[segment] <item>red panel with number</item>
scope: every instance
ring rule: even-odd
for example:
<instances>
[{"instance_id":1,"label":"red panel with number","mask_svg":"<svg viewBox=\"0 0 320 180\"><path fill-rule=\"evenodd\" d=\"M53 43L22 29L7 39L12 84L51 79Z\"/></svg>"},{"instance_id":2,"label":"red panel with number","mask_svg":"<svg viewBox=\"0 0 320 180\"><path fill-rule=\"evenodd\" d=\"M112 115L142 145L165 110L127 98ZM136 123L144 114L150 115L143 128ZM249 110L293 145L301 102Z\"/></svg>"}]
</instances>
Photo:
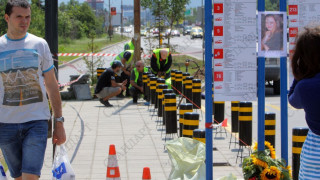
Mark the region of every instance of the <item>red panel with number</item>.
<instances>
[{"instance_id":1,"label":"red panel with number","mask_svg":"<svg viewBox=\"0 0 320 180\"><path fill-rule=\"evenodd\" d=\"M214 58L217 59L223 59L223 49L214 49Z\"/></svg>"},{"instance_id":2,"label":"red panel with number","mask_svg":"<svg viewBox=\"0 0 320 180\"><path fill-rule=\"evenodd\" d=\"M219 81L223 81L223 72L214 72L214 81L218 82Z\"/></svg>"},{"instance_id":3,"label":"red panel with number","mask_svg":"<svg viewBox=\"0 0 320 180\"><path fill-rule=\"evenodd\" d=\"M214 13L223 13L223 4L221 3L215 3L214 6Z\"/></svg>"},{"instance_id":4,"label":"red panel with number","mask_svg":"<svg viewBox=\"0 0 320 180\"><path fill-rule=\"evenodd\" d=\"M223 36L223 26L215 26L214 29L214 36Z\"/></svg>"},{"instance_id":5,"label":"red panel with number","mask_svg":"<svg viewBox=\"0 0 320 180\"><path fill-rule=\"evenodd\" d=\"M290 5L288 6L289 14L290 15L298 15L298 5Z\"/></svg>"},{"instance_id":6,"label":"red panel with number","mask_svg":"<svg viewBox=\"0 0 320 180\"><path fill-rule=\"evenodd\" d=\"M289 28L289 37L296 37L298 33L298 27L293 27Z\"/></svg>"}]
</instances>

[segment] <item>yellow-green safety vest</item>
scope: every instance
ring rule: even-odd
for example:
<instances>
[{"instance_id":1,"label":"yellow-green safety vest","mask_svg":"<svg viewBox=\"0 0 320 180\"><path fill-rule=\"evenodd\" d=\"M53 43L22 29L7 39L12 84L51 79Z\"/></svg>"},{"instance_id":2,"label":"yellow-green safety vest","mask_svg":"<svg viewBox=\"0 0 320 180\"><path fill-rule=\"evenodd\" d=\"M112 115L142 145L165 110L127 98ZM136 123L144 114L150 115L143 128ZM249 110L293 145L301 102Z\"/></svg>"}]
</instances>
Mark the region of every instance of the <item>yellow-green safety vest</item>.
<instances>
[{"instance_id":1,"label":"yellow-green safety vest","mask_svg":"<svg viewBox=\"0 0 320 180\"><path fill-rule=\"evenodd\" d=\"M135 83L138 83L139 73L137 69L135 67L133 70L135 74ZM144 72L148 72L150 70L146 67L144 67ZM129 89L132 85L130 83Z\"/></svg>"},{"instance_id":2,"label":"yellow-green safety vest","mask_svg":"<svg viewBox=\"0 0 320 180\"><path fill-rule=\"evenodd\" d=\"M135 47L132 41L133 40L130 41L124 45L124 49L125 51L128 50L134 50Z\"/></svg>"},{"instance_id":3,"label":"yellow-green safety vest","mask_svg":"<svg viewBox=\"0 0 320 180\"><path fill-rule=\"evenodd\" d=\"M155 49L154 51L153 49L153 53L156 55L157 61L158 69L160 69L160 51L164 49ZM168 62L169 55L170 51L169 48L165 48L165 50L169 51L168 52L168 55L166 59L165 66ZM171 71L170 68L169 68L166 73L169 73ZM155 73L155 72L153 69L152 71Z\"/></svg>"},{"instance_id":4,"label":"yellow-green safety vest","mask_svg":"<svg viewBox=\"0 0 320 180\"><path fill-rule=\"evenodd\" d=\"M121 61L125 52L130 52L131 54L130 58L128 58L130 59L126 61L126 63L128 66L131 62L134 56L134 51L132 50L127 50L122 52L117 56L116 56L115 60L117 60ZM111 67L113 63L113 60L110 64Z\"/></svg>"}]
</instances>

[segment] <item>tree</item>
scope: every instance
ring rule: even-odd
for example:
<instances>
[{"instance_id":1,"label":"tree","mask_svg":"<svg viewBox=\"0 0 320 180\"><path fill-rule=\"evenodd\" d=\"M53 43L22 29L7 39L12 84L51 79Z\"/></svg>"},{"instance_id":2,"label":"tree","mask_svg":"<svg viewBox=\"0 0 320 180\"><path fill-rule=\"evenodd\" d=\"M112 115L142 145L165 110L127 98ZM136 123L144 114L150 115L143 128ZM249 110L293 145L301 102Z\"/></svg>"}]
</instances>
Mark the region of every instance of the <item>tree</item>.
<instances>
[{"instance_id":1,"label":"tree","mask_svg":"<svg viewBox=\"0 0 320 180\"><path fill-rule=\"evenodd\" d=\"M97 77L95 75L96 71L95 71L97 67L101 67L103 63L101 57L97 57L97 58L98 59L94 60L95 57L93 56L92 55L90 60L89 61L89 57L85 57L84 60L88 70L90 72L91 80L91 85L95 84L97 81ZM88 44L88 51L89 49L91 53L98 51L98 47L96 46L94 42L96 37L96 34L94 30L91 30L88 36L90 38L90 42Z\"/></svg>"},{"instance_id":2,"label":"tree","mask_svg":"<svg viewBox=\"0 0 320 180\"><path fill-rule=\"evenodd\" d=\"M44 39L45 35L45 14L44 9L40 6L39 8L39 4L35 3L32 3L31 6L32 11L31 18L31 22L29 30L29 32L36 35L36 36L43 37Z\"/></svg>"},{"instance_id":3,"label":"tree","mask_svg":"<svg viewBox=\"0 0 320 180\"><path fill-rule=\"evenodd\" d=\"M178 24L180 20L184 18L184 13L186 13L182 10L188 3L189 5L190 0L166 0L169 6L164 11L164 12L166 16L167 22L168 22L170 27L170 31L168 37L168 44L170 47L170 40L172 28L175 22L176 23Z\"/></svg>"},{"instance_id":4,"label":"tree","mask_svg":"<svg viewBox=\"0 0 320 180\"><path fill-rule=\"evenodd\" d=\"M190 0L141 0L141 6L144 8L149 8L154 16L158 19L166 20L172 30L173 25L178 22L182 19L184 18L184 14L185 12L183 10L186 5L189 4ZM170 36L171 32L170 31L168 40L168 44L170 47Z\"/></svg>"},{"instance_id":5,"label":"tree","mask_svg":"<svg viewBox=\"0 0 320 180\"><path fill-rule=\"evenodd\" d=\"M278 11L279 9L279 1L277 0L265 0L265 7L266 11Z\"/></svg>"}]
</instances>

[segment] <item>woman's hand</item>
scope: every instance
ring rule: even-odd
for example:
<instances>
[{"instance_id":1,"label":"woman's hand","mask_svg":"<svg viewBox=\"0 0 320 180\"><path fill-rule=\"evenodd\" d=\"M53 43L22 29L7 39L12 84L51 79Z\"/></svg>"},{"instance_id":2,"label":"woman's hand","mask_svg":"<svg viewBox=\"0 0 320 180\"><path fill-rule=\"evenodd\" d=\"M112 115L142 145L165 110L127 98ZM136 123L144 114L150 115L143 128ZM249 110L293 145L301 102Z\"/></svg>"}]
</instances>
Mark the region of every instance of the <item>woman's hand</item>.
<instances>
[{"instance_id":1,"label":"woman's hand","mask_svg":"<svg viewBox=\"0 0 320 180\"><path fill-rule=\"evenodd\" d=\"M271 31L266 31L265 34L264 38L262 40L263 43L265 43L270 39L271 35Z\"/></svg>"}]
</instances>

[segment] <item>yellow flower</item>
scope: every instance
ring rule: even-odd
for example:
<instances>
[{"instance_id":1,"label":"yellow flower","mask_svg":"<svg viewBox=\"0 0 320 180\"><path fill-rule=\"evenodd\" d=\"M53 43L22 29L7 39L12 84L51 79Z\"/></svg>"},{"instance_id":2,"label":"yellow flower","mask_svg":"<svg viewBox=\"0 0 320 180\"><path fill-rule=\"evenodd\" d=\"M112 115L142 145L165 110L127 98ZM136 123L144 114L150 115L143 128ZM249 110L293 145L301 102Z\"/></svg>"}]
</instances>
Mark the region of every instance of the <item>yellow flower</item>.
<instances>
[{"instance_id":1,"label":"yellow flower","mask_svg":"<svg viewBox=\"0 0 320 180\"><path fill-rule=\"evenodd\" d=\"M265 147L269 149L270 150L270 154L271 158L276 159L276 153L274 148L271 144L270 142L266 141L265 142ZM253 150L256 151L258 150L258 144L257 141L253 147Z\"/></svg>"},{"instance_id":2,"label":"yellow flower","mask_svg":"<svg viewBox=\"0 0 320 180\"><path fill-rule=\"evenodd\" d=\"M292 178L292 171L291 166L287 166L287 168L286 168L289 172L290 177Z\"/></svg>"},{"instance_id":3,"label":"yellow flower","mask_svg":"<svg viewBox=\"0 0 320 180\"><path fill-rule=\"evenodd\" d=\"M265 168L260 175L261 176L261 180L280 180L280 176L281 174L280 170L276 169L278 168L274 166L269 167L271 168Z\"/></svg>"},{"instance_id":4,"label":"yellow flower","mask_svg":"<svg viewBox=\"0 0 320 180\"><path fill-rule=\"evenodd\" d=\"M254 165L260 166L260 167L264 168L268 168L268 164L265 162L257 158L253 158L253 161L252 161Z\"/></svg>"}]
</instances>

